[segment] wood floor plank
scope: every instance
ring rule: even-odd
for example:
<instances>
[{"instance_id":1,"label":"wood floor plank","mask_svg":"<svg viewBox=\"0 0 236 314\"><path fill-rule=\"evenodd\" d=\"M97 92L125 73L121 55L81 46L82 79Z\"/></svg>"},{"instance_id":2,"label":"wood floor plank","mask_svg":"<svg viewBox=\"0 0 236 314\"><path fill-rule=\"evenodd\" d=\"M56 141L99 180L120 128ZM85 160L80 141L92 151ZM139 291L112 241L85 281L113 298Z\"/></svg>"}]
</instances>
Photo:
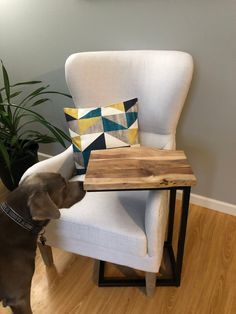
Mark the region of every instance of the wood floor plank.
<instances>
[{"instance_id":1,"label":"wood floor plank","mask_svg":"<svg viewBox=\"0 0 236 314\"><path fill-rule=\"evenodd\" d=\"M32 306L34 314L150 314L154 313L163 314L236 314L236 217L215 212L195 205L191 205L186 238L186 245L181 286L177 288L173 287L158 287L152 299L146 297L144 288L135 287L121 288L98 288L93 279L94 260L89 258L53 249L55 263L55 267L47 268L43 265L41 257L37 253L36 262L36 270L32 285ZM0 200L3 201L8 192L0 184ZM120 273L121 267L110 266L109 273ZM0 314L7 314L11 313L9 309L3 308L0 304ZM179 215L178 209L175 214Z\"/></svg>"}]
</instances>

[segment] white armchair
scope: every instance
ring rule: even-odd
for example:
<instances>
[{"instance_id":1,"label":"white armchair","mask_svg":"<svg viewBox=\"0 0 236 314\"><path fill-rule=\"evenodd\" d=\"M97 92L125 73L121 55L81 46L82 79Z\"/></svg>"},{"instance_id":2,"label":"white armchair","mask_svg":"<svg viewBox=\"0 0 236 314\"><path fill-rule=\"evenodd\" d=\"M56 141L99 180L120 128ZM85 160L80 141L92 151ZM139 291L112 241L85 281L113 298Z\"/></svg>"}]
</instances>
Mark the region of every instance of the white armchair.
<instances>
[{"instance_id":1,"label":"white armchair","mask_svg":"<svg viewBox=\"0 0 236 314\"><path fill-rule=\"evenodd\" d=\"M164 149L175 149L175 137L176 129L183 105L190 86L193 70L193 64L192 57L187 53L175 51L113 51L109 52L90 52L73 54L67 59L65 67L66 81L76 106L96 106L113 103L137 97L139 102L139 117L140 139L141 145L156 147ZM121 192L88 192L80 203L76 204L69 209L61 209L61 219L50 223L46 230L47 244L68 251L87 256L100 260L122 265L145 271L148 287L153 289L147 289L147 293L153 293L154 279L153 274L159 271L163 253L163 249L168 218L168 194L164 191L125 191ZM71 178L74 168L72 147L69 147L66 151L54 157L36 164L27 170L24 176L34 172L54 171L59 172L67 178Z\"/></svg>"}]
</instances>

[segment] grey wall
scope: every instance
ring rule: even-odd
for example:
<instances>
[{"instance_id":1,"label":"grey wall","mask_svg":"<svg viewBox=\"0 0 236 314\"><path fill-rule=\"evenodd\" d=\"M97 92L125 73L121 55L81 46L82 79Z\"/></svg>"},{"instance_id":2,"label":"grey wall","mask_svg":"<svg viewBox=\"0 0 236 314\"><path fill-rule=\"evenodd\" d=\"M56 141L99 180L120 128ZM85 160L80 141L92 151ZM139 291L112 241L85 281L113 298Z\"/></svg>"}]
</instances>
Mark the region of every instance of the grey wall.
<instances>
[{"instance_id":1,"label":"grey wall","mask_svg":"<svg viewBox=\"0 0 236 314\"><path fill-rule=\"evenodd\" d=\"M235 121L236 115L236 42L235 38L236 26L236 0L133 0L5 0L0 0L0 56L4 61L11 75L15 80L42 79L51 84L54 88L66 91L64 76L64 62L71 53L81 51L106 50L147 49L171 49L187 51L193 55L195 62L195 74L191 90L178 128L177 139L178 148L185 149L198 179L198 184L194 192L204 196L235 204L236 200L236 125ZM66 129L64 118L62 112L54 112L57 105L53 104L47 111L51 112L50 116ZM61 148L53 146L51 147L42 147L41 151L56 154ZM61 107L69 104L65 99L55 98L56 103Z\"/></svg>"}]
</instances>

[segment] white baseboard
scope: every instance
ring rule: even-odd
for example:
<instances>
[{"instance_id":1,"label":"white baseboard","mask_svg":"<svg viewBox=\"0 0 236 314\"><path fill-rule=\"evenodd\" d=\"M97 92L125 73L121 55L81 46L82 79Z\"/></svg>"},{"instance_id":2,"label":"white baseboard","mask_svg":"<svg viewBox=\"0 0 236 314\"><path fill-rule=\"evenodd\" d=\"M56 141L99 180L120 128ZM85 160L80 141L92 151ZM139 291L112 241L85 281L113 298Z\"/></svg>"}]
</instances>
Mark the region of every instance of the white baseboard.
<instances>
[{"instance_id":1,"label":"white baseboard","mask_svg":"<svg viewBox=\"0 0 236 314\"><path fill-rule=\"evenodd\" d=\"M224 202L210 198L203 196L197 194L191 193L190 199L190 203L193 204L203 207L205 207L209 209L223 213L231 215L236 216L236 205ZM180 195L181 193L182 192L178 191L179 197L180 199Z\"/></svg>"},{"instance_id":2,"label":"white baseboard","mask_svg":"<svg viewBox=\"0 0 236 314\"><path fill-rule=\"evenodd\" d=\"M202 196L197 194L191 193L190 202L193 204L208 208L209 209L213 210L227 214L231 215L236 216L236 205L220 201ZM53 156L39 152L38 151L38 156L40 161L47 159Z\"/></svg>"},{"instance_id":3,"label":"white baseboard","mask_svg":"<svg viewBox=\"0 0 236 314\"><path fill-rule=\"evenodd\" d=\"M227 214L231 215L236 216L236 205L228 203L213 199L209 198L196 194L191 193L190 202L193 204L198 205L204 207Z\"/></svg>"}]
</instances>

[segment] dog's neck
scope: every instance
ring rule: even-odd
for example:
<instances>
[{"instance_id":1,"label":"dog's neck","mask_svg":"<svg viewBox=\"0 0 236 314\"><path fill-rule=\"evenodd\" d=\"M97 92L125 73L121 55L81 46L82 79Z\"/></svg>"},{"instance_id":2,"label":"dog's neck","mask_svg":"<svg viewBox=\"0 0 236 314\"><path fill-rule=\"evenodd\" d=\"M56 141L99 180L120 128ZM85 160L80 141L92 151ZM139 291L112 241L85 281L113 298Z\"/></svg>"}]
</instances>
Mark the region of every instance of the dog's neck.
<instances>
[{"instance_id":1,"label":"dog's neck","mask_svg":"<svg viewBox=\"0 0 236 314\"><path fill-rule=\"evenodd\" d=\"M0 204L0 210L18 225L32 233L37 235L42 231L42 227L38 225L33 221L31 220L27 220L24 218L14 210L6 203L5 202Z\"/></svg>"},{"instance_id":2,"label":"dog's neck","mask_svg":"<svg viewBox=\"0 0 236 314\"><path fill-rule=\"evenodd\" d=\"M27 203L28 196L27 192L24 188L20 187L17 188L17 189L13 191L7 196L6 201L7 204L20 215L24 218L27 219L32 219L30 212L30 210ZM20 189L20 194L19 192Z\"/></svg>"},{"instance_id":3,"label":"dog's neck","mask_svg":"<svg viewBox=\"0 0 236 314\"><path fill-rule=\"evenodd\" d=\"M48 224L49 220L35 221L32 218L30 211L30 209L27 203L28 198L28 194L26 190L22 187L18 187L18 188L10 193L7 197L6 202L9 206L11 208L21 217L26 221L32 222L31 223L31 224L36 226L36 229L40 228L41 229ZM19 189L21 190L19 194Z\"/></svg>"}]
</instances>

